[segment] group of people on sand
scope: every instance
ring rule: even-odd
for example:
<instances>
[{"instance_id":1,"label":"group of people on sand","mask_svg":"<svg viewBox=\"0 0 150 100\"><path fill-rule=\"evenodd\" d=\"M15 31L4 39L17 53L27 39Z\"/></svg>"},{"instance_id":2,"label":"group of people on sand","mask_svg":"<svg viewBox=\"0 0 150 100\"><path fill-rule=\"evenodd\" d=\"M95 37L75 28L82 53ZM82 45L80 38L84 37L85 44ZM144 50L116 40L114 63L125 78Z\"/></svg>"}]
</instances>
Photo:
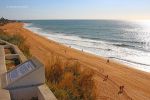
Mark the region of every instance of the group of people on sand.
<instances>
[{"instance_id":1,"label":"group of people on sand","mask_svg":"<svg viewBox=\"0 0 150 100\"><path fill-rule=\"evenodd\" d=\"M122 94L124 90L124 86L119 86L119 89L118 94ZM104 76L104 77L103 81L107 81L108 79L108 75Z\"/></svg>"},{"instance_id":2,"label":"group of people on sand","mask_svg":"<svg viewBox=\"0 0 150 100\"><path fill-rule=\"evenodd\" d=\"M124 90L124 86L119 86L119 89L118 94L122 94ZM103 81L107 81L108 79L108 75L104 76L104 77ZM107 61L108 64L110 62L108 58Z\"/></svg>"},{"instance_id":3,"label":"group of people on sand","mask_svg":"<svg viewBox=\"0 0 150 100\"><path fill-rule=\"evenodd\" d=\"M85 52L83 51L85 50L81 49L82 52ZM65 49L65 54L67 52ZM68 47L71 48L71 46Z\"/></svg>"},{"instance_id":4,"label":"group of people on sand","mask_svg":"<svg viewBox=\"0 0 150 100\"><path fill-rule=\"evenodd\" d=\"M118 94L122 94L124 90L124 86L119 86L119 89ZM104 76L104 77L103 81L107 81L108 79L108 75ZM110 61L111 60L107 59L107 63L110 63ZM65 54L67 52L65 49ZM81 51L83 52L83 48ZM69 46L70 48L72 47L70 46Z\"/></svg>"}]
</instances>

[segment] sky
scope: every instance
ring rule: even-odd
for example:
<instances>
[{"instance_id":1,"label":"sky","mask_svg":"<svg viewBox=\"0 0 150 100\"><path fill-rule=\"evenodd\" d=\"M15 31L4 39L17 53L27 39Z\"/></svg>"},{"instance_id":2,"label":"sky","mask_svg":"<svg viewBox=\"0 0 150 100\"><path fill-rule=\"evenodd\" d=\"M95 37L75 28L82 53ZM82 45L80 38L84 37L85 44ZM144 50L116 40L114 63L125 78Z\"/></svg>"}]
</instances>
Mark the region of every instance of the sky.
<instances>
[{"instance_id":1,"label":"sky","mask_svg":"<svg viewBox=\"0 0 150 100\"><path fill-rule=\"evenodd\" d=\"M2 16L6 18L13 19L60 19L113 19L136 20L150 20L150 0L0 0L0 17Z\"/></svg>"}]
</instances>

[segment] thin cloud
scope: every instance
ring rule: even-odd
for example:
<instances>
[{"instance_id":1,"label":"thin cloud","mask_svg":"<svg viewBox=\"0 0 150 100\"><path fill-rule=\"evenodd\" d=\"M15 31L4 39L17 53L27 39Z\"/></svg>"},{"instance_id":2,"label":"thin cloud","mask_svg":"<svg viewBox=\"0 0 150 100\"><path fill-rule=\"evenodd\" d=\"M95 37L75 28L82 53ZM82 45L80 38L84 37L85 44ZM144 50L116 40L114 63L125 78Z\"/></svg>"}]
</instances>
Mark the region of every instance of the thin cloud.
<instances>
[{"instance_id":1,"label":"thin cloud","mask_svg":"<svg viewBox=\"0 0 150 100\"><path fill-rule=\"evenodd\" d=\"M24 5L19 6L17 5L8 5L10 6L6 6L6 8L16 9L20 8L18 9L23 9L30 8L28 6Z\"/></svg>"}]
</instances>

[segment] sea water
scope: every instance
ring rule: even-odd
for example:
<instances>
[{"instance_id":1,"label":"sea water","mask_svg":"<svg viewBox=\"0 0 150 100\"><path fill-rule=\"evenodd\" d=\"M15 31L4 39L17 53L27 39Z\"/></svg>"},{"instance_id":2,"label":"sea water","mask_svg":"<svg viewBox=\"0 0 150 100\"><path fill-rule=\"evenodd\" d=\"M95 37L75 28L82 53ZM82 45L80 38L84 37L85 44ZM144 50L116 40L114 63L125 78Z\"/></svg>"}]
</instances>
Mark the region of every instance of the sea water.
<instances>
[{"instance_id":1,"label":"sea water","mask_svg":"<svg viewBox=\"0 0 150 100\"><path fill-rule=\"evenodd\" d=\"M113 59L125 64L129 65L130 67L138 69L143 71L150 72L150 21L129 21L109 20L26 20L25 23L25 28L26 28L49 39L56 41L64 45L69 46L70 46L79 50L83 50L90 53L100 56Z\"/></svg>"}]
</instances>

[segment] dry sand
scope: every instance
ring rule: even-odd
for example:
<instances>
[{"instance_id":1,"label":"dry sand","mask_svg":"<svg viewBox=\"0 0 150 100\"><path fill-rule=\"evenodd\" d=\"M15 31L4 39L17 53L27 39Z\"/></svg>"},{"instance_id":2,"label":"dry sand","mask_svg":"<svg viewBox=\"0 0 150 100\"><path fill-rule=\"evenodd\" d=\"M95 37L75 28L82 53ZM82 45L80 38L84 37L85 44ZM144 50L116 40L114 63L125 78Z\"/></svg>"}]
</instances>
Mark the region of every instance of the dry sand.
<instances>
[{"instance_id":1,"label":"dry sand","mask_svg":"<svg viewBox=\"0 0 150 100\"><path fill-rule=\"evenodd\" d=\"M27 39L27 43L30 47L31 54L36 57L40 60L45 64L47 63L50 58L51 52L53 52L61 55L65 57L71 58L78 59L78 61L82 63L87 67L95 71L96 74L94 78L96 80L97 92L97 99L102 100L131 100L131 98L134 100L150 100L150 73L145 72L134 69L111 60L110 60L109 64L105 58L96 56L88 53L82 52L78 50L73 49L60 44L51 40L49 40L32 32L28 30L23 28L23 23L11 23L1 27L0 28L2 29L10 34L15 34L17 33L22 35ZM119 86L120 86L124 85L124 89L123 93L118 95L119 90ZM108 80L104 81L104 75L108 75Z\"/></svg>"}]
</instances>

